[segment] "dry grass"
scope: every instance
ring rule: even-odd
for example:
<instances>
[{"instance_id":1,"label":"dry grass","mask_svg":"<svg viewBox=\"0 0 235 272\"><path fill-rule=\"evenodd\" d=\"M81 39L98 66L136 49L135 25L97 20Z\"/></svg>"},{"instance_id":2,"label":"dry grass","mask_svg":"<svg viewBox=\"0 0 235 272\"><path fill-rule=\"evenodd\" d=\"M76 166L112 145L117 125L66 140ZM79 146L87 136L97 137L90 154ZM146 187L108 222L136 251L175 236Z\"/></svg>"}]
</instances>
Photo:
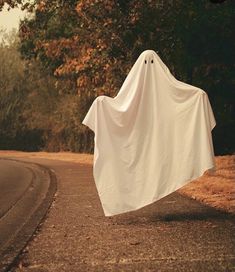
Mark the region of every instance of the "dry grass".
<instances>
[{"instance_id":1,"label":"dry grass","mask_svg":"<svg viewBox=\"0 0 235 272\"><path fill-rule=\"evenodd\" d=\"M209 205L214 207L220 209L233 213L235 213L235 155L228 156L216 156L216 169L215 173L205 172L203 176L197 179L180 189L179 192L183 194L187 195L197 200L204 202Z\"/></svg>"},{"instance_id":2,"label":"dry grass","mask_svg":"<svg viewBox=\"0 0 235 272\"><path fill-rule=\"evenodd\" d=\"M203 176L193 181L189 184L178 190L181 194L184 194L193 198L200 201L204 202L209 205L235 214L235 155L227 155L225 156L216 156L216 169L215 173L205 172ZM93 164L93 155L89 154L82 154L67 152L50 153L48 152L31 152L9 151L0 151L0 157L37 158L42 158L59 160L70 161L78 163Z\"/></svg>"}]
</instances>

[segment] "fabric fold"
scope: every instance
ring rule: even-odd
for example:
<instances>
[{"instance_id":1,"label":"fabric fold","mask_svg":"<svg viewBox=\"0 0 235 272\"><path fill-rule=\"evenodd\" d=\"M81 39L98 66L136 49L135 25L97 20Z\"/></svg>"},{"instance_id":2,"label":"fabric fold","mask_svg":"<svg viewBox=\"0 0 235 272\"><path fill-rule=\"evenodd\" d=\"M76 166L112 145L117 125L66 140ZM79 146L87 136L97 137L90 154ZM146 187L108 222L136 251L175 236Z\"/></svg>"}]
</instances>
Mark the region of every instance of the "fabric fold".
<instances>
[{"instance_id":1,"label":"fabric fold","mask_svg":"<svg viewBox=\"0 0 235 272\"><path fill-rule=\"evenodd\" d=\"M117 95L113 98L106 96L99 96L93 102L82 123L95 132L95 143L93 167L93 175L105 216L110 216L139 209L154 202L178 189L193 180L201 176L207 170L215 170L214 150L211 131L215 127L216 122L207 93L202 89L180 81L175 78L160 58L157 53L152 50L146 50L139 57L134 64Z\"/></svg>"}]
</instances>

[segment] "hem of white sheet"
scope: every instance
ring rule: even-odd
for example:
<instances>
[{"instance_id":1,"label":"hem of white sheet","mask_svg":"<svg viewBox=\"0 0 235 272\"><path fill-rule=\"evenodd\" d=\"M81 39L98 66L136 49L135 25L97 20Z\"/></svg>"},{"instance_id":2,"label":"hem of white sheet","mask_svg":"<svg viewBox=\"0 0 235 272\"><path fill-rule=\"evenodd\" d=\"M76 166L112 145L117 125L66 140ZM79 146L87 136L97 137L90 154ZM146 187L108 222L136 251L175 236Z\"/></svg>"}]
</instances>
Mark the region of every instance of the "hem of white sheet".
<instances>
[{"instance_id":1,"label":"hem of white sheet","mask_svg":"<svg viewBox=\"0 0 235 272\"><path fill-rule=\"evenodd\" d=\"M173 193L187 184L199 178L204 175L205 172L208 171L211 173L215 172L216 168L216 166L215 165L211 165L206 167L199 173L201 174L196 175L182 183L180 186L176 187L173 191L165 193L157 198L158 199L154 199L143 204L134 209L130 209L123 211L121 211L117 213L108 213L104 211L104 215L107 217L113 216L130 212L133 212L145 207L152 204L161 199L172 193Z\"/></svg>"}]
</instances>

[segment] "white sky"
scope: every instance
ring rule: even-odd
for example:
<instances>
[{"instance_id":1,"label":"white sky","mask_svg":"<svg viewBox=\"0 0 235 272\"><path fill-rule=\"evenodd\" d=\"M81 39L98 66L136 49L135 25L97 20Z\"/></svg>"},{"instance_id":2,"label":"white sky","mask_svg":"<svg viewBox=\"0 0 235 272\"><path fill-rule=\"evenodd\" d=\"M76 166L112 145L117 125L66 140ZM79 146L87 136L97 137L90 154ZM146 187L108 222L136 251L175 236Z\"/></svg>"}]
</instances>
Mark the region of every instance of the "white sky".
<instances>
[{"instance_id":1,"label":"white sky","mask_svg":"<svg viewBox=\"0 0 235 272\"><path fill-rule=\"evenodd\" d=\"M7 11L7 5L5 5L3 9L0 13L0 29L3 28L7 30L7 32L11 31L14 28L18 29L19 28L19 24L21 18L22 19L25 17L26 13L26 11L22 11L18 8L10 9L10 11Z\"/></svg>"}]
</instances>

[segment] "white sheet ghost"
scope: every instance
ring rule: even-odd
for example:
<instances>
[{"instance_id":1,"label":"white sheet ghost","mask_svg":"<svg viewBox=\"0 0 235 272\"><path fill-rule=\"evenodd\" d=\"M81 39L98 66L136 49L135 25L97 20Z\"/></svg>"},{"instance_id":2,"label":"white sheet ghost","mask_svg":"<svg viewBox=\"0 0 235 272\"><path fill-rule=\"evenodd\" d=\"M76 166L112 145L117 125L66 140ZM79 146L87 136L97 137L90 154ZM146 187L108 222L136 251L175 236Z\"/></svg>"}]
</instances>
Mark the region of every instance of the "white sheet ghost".
<instances>
[{"instance_id":1,"label":"white sheet ghost","mask_svg":"<svg viewBox=\"0 0 235 272\"><path fill-rule=\"evenodd\" d=\"M94 145L93 175L105 216L110 216L135 210L154 202L178 189L193 180L203 175L206 170L215 171L215 164L213 144L211 132L216 123L212 109L206 92L201 89L177 80L162 61L156 52L147 49L139 57L130 71L116 97L99 96L95 99L82 123L95 132Z\"/></svg>"}]
</instances>

